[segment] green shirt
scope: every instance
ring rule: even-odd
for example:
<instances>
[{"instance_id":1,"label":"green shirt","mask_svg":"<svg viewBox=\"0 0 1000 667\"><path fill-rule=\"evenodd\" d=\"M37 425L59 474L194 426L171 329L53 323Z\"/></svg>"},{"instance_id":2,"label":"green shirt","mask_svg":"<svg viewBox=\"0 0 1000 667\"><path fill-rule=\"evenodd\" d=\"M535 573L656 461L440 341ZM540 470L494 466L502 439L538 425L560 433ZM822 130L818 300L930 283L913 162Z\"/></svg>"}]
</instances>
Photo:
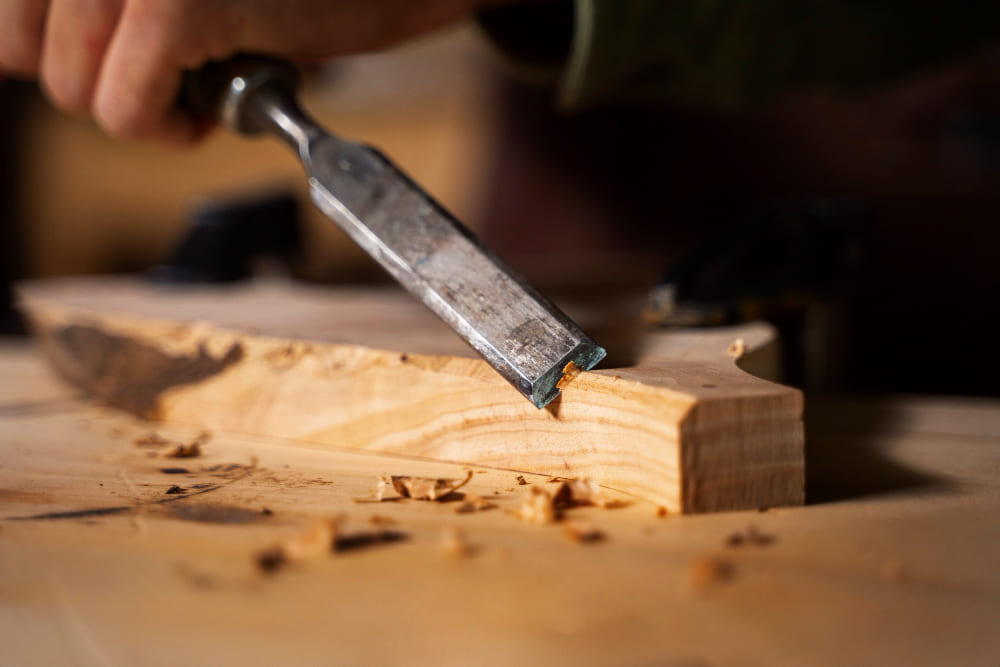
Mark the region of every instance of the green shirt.
<instances>
[{"instance_id":1,"label":"green shirt","mask_svg":"<svg viewBox=\"0 0 1000 667\"><path fill-rule=\"evenodd\" d=\"M962 0L948 3L922 3L909 0L577 0L573 2L517 5L489 11L482 17L485 28L524 72L547 73L555 87L557 103L565 109L580 109L615 101L677 100L732 106L760 100L780 91L808 85L858 88L899 78L920 67L938 64L996 41L1000 27L1000 3ZM548 50L539 47L549 36L554 45Z\"/></svg>"}]
</instances>

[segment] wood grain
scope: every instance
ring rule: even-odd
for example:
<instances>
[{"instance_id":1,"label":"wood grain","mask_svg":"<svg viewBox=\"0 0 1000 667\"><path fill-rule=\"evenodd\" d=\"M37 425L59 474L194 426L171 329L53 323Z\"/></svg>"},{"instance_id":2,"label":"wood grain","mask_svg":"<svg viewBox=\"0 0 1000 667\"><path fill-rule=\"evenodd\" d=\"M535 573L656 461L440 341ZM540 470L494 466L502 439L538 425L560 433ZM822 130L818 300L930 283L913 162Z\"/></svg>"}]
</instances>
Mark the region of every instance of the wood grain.
<instances>
[{"instance_id":1,"label":"wood grain","mask_svg":"<svg viewBox=\"0 0 1000 667\"><path fill-rule=\"evenodd\" d=\"M627 366L580 374L548 409L536 410L442 325L402 292L383 289L333 290L274 284L237 288L163 291L127 281L100 279L37 284L24 289L26 308L49 358L62 375L101 400L146 418L185 422L209 428L296 439L314 444L492 466L552 475L590 477L604 485L656 502L675 512L689 513L802 504L804 481L801 393L748 374L737 366L729 346L739 338L749 358L773 356L773 333L763 324L728 330L635 334L629 326L606 332L600 342L632 359Z\"/></svg>"}]
</instances>

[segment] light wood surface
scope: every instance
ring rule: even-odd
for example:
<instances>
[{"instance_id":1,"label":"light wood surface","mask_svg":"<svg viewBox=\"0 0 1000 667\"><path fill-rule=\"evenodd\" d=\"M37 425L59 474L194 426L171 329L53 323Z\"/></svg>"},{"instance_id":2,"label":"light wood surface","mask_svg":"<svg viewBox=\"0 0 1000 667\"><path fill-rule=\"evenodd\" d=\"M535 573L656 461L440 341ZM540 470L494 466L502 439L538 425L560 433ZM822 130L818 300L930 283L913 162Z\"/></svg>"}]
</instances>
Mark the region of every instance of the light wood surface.
<instances>
[{"instance_id":1,"label":"light wood surface","mask_svg":"<svg viewBox=\"0 0 1000 667\"><path fill-rule=\"evenodd\" d=\"M143 417L183 422L207 428L297 439L316 444L499 467L561 476L584 477L685 513L796 505L803 501L802 397L798 391L749 375L735 365L737 356L773 353L774 333L762 324L731 329L636 333L630 317L616 316L620 326L593 332L600 342L628 362L574 377L549 407L537 411L425 309L399 289L326 289L276 283L220 289L161 290L122 279L77 280L31 285L24 289L30 317L50 359L65 377L99 399Z\"/></svg>"},{"instance_id":2,"label":"light wood surface","mask_svg":"<svg viewBox=\"0 0 1000 667\"><path fill-rule=\"evenodd\" d=\"M414 501L356 504L351 499L370 496L381 473L463 477L461 466L327 448L321 451L295 441L213 432L200 458L164 461L132 441L153 431L171 440L196 436L197 428L146 422L82 401L51 373L39 354L21 342L0 344L0 642L4 665L338 664L489 665L943 665L996 665L1000 659L1000 521L1000 402L932 399L835 404L819 410L809 440L809 488L814 504L802 508L658 518L655 505L634 499L623 509L578 508L569 518L593 523L606 534L604 541L581 545L566 538L560 525L533 526L511 515L525 489L510 471L478 468L467 490L492 498L498 509L456 515L454 505ZM308 527L313 518L338 515L347 534L374 530L371 516L385 517L407 540L336 554L264 576L254 566L254 554ZM11 520L39 514L124 505L130 512L65 519ZM474 550L466 559L442 551L441 536L446 527L458 527ZM173 484L189 489L198 484L220 485L216 490L158 505ZM770 540L727 547L733 533L746 534L749 525ZM166 466L185 467L187 474L164 474ZM546 486L542 477L524 475L530 483Z\"/></svg>"}]
</instances>

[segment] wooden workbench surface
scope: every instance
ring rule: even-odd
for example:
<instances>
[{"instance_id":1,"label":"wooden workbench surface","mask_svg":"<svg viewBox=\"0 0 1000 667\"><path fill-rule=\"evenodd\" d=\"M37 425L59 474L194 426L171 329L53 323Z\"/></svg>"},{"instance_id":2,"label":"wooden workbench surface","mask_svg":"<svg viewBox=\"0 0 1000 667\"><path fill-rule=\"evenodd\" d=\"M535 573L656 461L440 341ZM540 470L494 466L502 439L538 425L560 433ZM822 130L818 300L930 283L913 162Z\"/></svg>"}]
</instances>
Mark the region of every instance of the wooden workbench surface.
<instances>
[{"instance_id":1,"label":"wooden workbench surface","mask_svg":"<svg viewBox=\"0 0 1000 667\"><path fill-rule=\"evenodd\" d=\"M353 452L322 451L307 444L214 432L197 459L157 459L133 441L153 431L169 439L188 439L198 432L179 424L152 425L82 401L52 377L38 354L23 341L0 344L0 662L4 664L405 664L464 665L999 664L1000 649L1000 401L904 400L889 403L825 404L808 421L807 492L811 505L799 509L662 518L651 504L621 496L626 508L573 508L568 516L597 525L605 539L585 545L568 539L561 525L533 526L512 515L526 489L509 470L478 471L466 490L490 498L497 509L458 515L455 503L401 502L356 503L371 496L380 474L464 477L461 466ZM343 516L342 532L350 540L388 530L403 536L262 574L254 562L259 551L301 532L316 517ZM465 557L452 557L441 548L442 530L458 527L473 550ZM113 513L25 520L17 518L99 508L125 508ZM546 486L546 479L528 475L526 481ZM393 524L374 525L376 515ZM166 495L173 485L186 493Z\"/></svg>"}]
</instances>

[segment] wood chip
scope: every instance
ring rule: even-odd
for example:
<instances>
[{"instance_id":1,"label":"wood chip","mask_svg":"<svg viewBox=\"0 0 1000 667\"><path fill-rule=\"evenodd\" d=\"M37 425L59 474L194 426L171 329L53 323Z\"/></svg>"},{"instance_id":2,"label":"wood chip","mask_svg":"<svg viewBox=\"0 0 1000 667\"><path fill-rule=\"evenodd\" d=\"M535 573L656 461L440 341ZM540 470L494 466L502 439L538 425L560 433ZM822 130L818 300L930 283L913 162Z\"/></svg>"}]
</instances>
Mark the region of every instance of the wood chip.
<instances>
[{"instance_id":1,"label":"wood chip","mask_svg":"<svg viewBox=\"0 0 1000 667\"><path fill-rule=\"evenodd\" d=\"M138 437L133 440L133 445L137 447L161 447L170 444L170 441L164 438L154 431Z\"/></svg>"},{"instance_id":2,"label":"wood chip","mask_svg":"<svg viewBox=\"0 0 1000 667\"><path fill-rule=\"evenodd\" d=\"M562 369L562 376L556 385L558 389L563 390L584 371L584 369L571 361Z\"/></svg>"},{"instance_id":3,"label":"wood chip","mask_svg":"<svg viewBox=\"0 0 1000 667\"><path fill-rule=\"evenodd\" d=\"M553 495L556 506L564 508L589 505L604 508L608 507L611 503L603 497L599 486L588 478L578 480L574 479L562 482Z\"/></svg>"},{"instance_id":4,"label":"wood chip","mask_svg":"<svg viewBox=\"0 0 1000 667\"><path fill-rule=\"evenodd\" d=\"M165 439L157 433L153 432L132 441L136 447L157 448L162 448L153 455L158 458L192 458L202 455L202 447L211 437L210 433L203 432L188 442L175 442Z\"/></svg>"},{"instance_id":5,"label":"wood chip","mask_svg":"<svg viewBox=\"0 0 1000 667\"><path fill-rule=\"evenodd\" d=\"M470 493L466 495L462 502L455 507L455 513L471 513L493 509L497 506L479 495Z\"/></svg>"},{"instance_id":6,"label":"wood chip","mask_svg":"<svg viewBox=\"0 0 1000 667\"><path fill-rule=\"evenodd\" d=\"M471 555L472 550L462 531L455 527L449 526L443 531L441 539L441 548L444 553L453 558L463 558Z\"/></svg>"},{"instance_id":7,"label":"wood chip","mask_svg":"<svg viewBox=\"0 0 1000 667\"><path fill-rule=\"evenodd\" d=\"M745 531L736 531L730 534L724 541L725 546L729 548L738 548L744 546L769 546L775 542L776 536L760 533L754 525L748 525Z\"/></svg>"},{"instance_id":8,"label":"wood chip","mask_svg":"<svg viewBox=\"0 0 1000 667\"><path fill-rule=\"evenodd\" d=\"M473 473L470 469L465 479L449 479L445 478L439 479L408 476L384 475L379 483L378 497L380 501L385 489L391 484L394 490L401 496L418 500L441 501L468 483L473 478Z\"/></svg>"},{"instance_id":9,"label":"wood chip","mask_svg":"<svg viewBox=\"0 0 1000 667\"><path fill-rule=\"evenodd\" d=\"M258 554L257 559L258 568L266 572L273 572L290 563L297 563L315 560L332 553L336 546L339 519L324 518L315 520L307 528L297 535L285 541Z\"/></svg>"},{"instance_id":10,"label":"wood chip","mask_svg":"<svg viewBox=\"0 0 1000 667\"><path fill-rule=\"evenodd\" d=\"M175 444L155 454L159 458L194 458L202 455L201 443L196 440L188 443L181 443Z\"/></svg>"},{"instance_id":11,"label":"wood chip","mask_svg":"<svg viewBox=\"0 0 1000 667\"><path fill-rule=\"evenodd\" d=\"M540 524L548 524L556 522L559 517L552 495L540 487L532 486L530 491L522 502L516 513L522 519L531 523Z\"/></svg>"},{"instance_id":12,"label":"wood chip","mask_svg":"<svg viewBox=\"0 0 1000 667\"><path fill-rule=\"evenodd\" d=\"M746 344L744 338L738 338L729 345L727 352L728 355L736 360L738 360L744 356L746 352Z\"/></svg>"},{"instance_id":13,"label":"wood chip","mask_svg":"<svg viewBox=\"0 0 1000 667\"><path fill-rule=\"evenodd\" d=\"M523 475L517 475L515 478L518 485L527 485L528 483Z\"/></svg>"},{"instance_id":14,"label":"wood chip","mask_svg":"<svg viewBox=\"0 0 1000 667\"><path fill-rule=\"evenodd\" d=\"M575 521L567 521L564 525L564 531L567 537L573 541L582 544L599 542L605 539L604 533L594 525L588 522L573 520Z\"/></svg>"},{"instance_id":15,"label":"wood chip","mask_svg":"<svg viewBox=\"0 0 1000 667\"><path fill-rule=\"evenodd\" d=\"M693 559L688 570L688 575L690 583L697 588L706 588L712 585L731 580L734 573L732 564L727 561L715 557L702 555Z\"/></svg>"},{"instance_id":16,"label":"wood chip","mask_svg":"<svg viewBox=\"0 0 1000 667\"><path fill-rule=\"evenodd\" d=\"M667 517L669 513L667 507L663 506L659 506L656 510L656 516L659 518Z\"/></svg>"}]
</instances>

